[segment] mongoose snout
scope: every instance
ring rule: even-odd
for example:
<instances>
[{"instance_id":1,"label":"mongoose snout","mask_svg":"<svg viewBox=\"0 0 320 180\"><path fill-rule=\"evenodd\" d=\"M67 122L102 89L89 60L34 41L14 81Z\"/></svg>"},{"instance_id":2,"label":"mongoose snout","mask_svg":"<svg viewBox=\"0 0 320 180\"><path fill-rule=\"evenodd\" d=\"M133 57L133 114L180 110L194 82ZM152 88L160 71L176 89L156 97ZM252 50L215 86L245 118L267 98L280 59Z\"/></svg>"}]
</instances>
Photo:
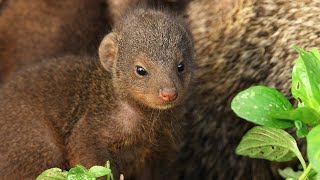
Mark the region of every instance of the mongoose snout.
<instances>
[{"instance_id":1,"label":"mongoose snout","mask_svg":"<svg viewBox=\"0 0 320 180\"><path fill-rule=\"evenodd\" d=\"M165 101L171 102L172 101L176 100L178 95L178 94L175 88L161 88L159 91L160 98Z\"/></svg>"}]
</instances>

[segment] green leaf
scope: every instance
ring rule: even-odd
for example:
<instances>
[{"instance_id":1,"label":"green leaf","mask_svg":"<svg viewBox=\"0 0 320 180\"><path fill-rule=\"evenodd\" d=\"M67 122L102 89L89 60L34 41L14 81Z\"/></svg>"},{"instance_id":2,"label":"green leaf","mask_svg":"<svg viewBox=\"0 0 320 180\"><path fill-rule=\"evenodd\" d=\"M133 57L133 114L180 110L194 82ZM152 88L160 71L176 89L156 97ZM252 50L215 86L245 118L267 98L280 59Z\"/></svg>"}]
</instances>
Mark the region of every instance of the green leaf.
<instances>
[{"instance_id":1,"label":"green leaf","mask_svg":"<svg viewBox=\"0 0 320 180\"><path fill-rule=\"evenodd\" d=\"M90 168L89 171L89 172L95 176L96 177L101 177L111 173L111 170L105 167L101 166L94 166Z\"/></svg>"},{"instance_id":2,"label":"green leaf","mask_svg":"<svg viewBox=\"0 0 320 180\"><path fill-rule=\"evenodd\" d=\"M308 178L311 180L319 180L320 178L320 174L318 174L315 170L311 169L310 173L308 174Z\"/></svg>"},{"instance_id":3,"label":"green leaf","mask_svg":"<svg viewBox=\"0 0 320 180\"><path fill-rule=\"evenodd\" d=\"M62 171L61 169L57 168L52 168L50 169L49 169L41 173L36 179L37 180L49 180L47 179L56 180L65 180L67 177L68 172L66 171Z\"/></svg>"},{"instance_id":4,"label":"green leaf","mask_svg":"<svg viewBox=\"0 0 320 180\"><path fill-rule=\"evenodd\" d=\"M292 160L296 155L300 161L305 169L306 165L299 150L296 143L295 139L289 134L285 131L281 129L272 128L263 126L256 126L248 131L243 137L240 143L236 149L236 153L240 155L248 156L252 158L260 158L275 161L281 162L288 161Z\"/></svg>"},{"instance_id":5,"label":"green leaf","mask_svg":"<svg viewBox=\"0 0 320 180\"><path fill-rule=\"evenodd\" d=\"M110 169L110 161L107 161L105 167L109 169Z\"/></svg>"},{"instance_id":6,"label":"green leaf","mask_svg":"<svg viewBox=\"0 0 320 180\"><path fill-rule=\"evenodd\" d=\"M315 127L308 133L307 138L307 155L309 160L312 165L312 168L319 173L320 173L320 125L319 125Z\"/></svg>"},{"instance_id":7,"label":"green leaf","mask_svg":"<svg viewBox=\"0 0 320 180\"><path fill-rule=\"evenodd\" d=\"M89 172L85 167L80 165L76 165L76 167L70 169L68 174L67 176L68 180L95 180L95 179L94 175Z\"/></svg>"},{"instance_id":8,"label":"green leaf","mask_svg":"<svg viewBox=\"0 0 320 180\"><path fill-rule=\"evenodd\" d=\"M111 177L111 180L115 180L114 179L112 172L111 171L108 175L107 173L106 179L109 180L110 180ZM110 165L110 161L107 161L105 166L106 168L111 170Z\"/></svg>"},{"instance_id":9,"label":"green leaf","mask_svg":"<svg viewBox=\"0 0 320 180\"><path fill-rule=\"evenodd\" d=\"M297 129L296 131L296 135L300 138L302 138L306 137L309 131L308 126L307 128L306 124L301 121L295 121L294 123Z\"/></svg>"},{"instance_id":10,"label":"green leaf","mask_svg":"<svg viewBox=\"0 0 320 180\"><path fill-rule=\"evenodd\" d=\"M280 169L278 169L278 171L281 177L286 178L292 178L297 179L302 175L303 171L295 171L290 167L286 167L286 168L282 170Z\"/></svg>"},{"instance_id":11,"label":"green leaf","mask_svg":"<svg viewBox=\"0 0 320 180\"><path fill-rule=\"evenodd\" d=\"M91 175L87 174L68 174L67 177L68 180L96 180L96 178Z\"/></svg>"},{"instance_id":12,"label":"green leaf","mask_svg":"<svg viewBox=\"0 0 320 180\"><path fill-rule=\"evenodd\" d=\"M270 117L278 119L289 120L299 120L307 124L309 124L313 126L315 126L320 123L320 114L316 111L313 109L309 107L302 107L287 111L282 111L276 112L269 114Z\"/></svg>"},{"instance_id":13,"label":"green leaf","mask_svg":"<svg viewBox=\"0 0 320 180\"><path fill-rule=\"evenodd\" d=\"M76 174L81 173L86 173L89 171L83 166L78 164L77 166L76 164L76 167L70 169L69 172L70 173Z\"/></svg>"},{"instance_id":14,"label":"green leaf","mask_svg":"<svg viewBox=\"0 0 320 180\"><path fill-rule=\"evenodd\" d=\"M319 52L315 49L313 49L309 52L305 51L299 47L295 47L300 56L297 60L293 68L292 77L292 86L291 90L294 97L300 101L299 106L306 106L314 109L319 112L320 102L320 57Z\"/></svg>"},{"instance_id":15,"label":"green leaf","mask_svg":"<svg viewBox=\"0 0 320 180\"><path fill-rule=\"evenodd\" d=\"M285 128L294 127L294 123L290 121L276 119L269 116L269 115L275 112L292 110L293 108L289 101L281 93L274 89L262 86L253 86L237 94L235 98L232 100L231 107L234 112L240 117L254 123L270 127L279 128Z\"/></svg>"},{"instance_id":16,"label":"green leaf","mask_svg":"<svg viewBox=\"0 0 320 180\"><path fill-rule=\"evenodd\" d=\"M312 176L311 174L309 177L309 179L312 180L319 180L320 178L320 174L316 174Z\"/></svg>"}]
</instances>

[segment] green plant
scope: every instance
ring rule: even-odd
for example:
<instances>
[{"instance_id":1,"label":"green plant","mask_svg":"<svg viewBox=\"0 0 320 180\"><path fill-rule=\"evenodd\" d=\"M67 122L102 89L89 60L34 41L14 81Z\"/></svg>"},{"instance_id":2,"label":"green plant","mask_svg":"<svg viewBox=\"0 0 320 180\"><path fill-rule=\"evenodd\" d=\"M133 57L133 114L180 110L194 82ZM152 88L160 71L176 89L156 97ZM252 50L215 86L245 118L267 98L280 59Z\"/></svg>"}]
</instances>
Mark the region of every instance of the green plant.
<instances>
[{"instance_id":1,"label":"green plant","mask_svg":"<svg viewBox=\"0 0 320 180\"><path fill-rule=\"evenodd\" d=\"M95 180L96 178L106 176L106 179L109 180L111 179L114 180L110 167L110 164L108 160L105 167L101 166L94 166L89 169L89 170L84 167L80 165L76 165L76 167L72 168L68 171L62 171L61 169L57 168L52 168L45 171L40 174L36 179L37 180L49 180L47 179L54 180Z\"/></svg>"},{"instance_id":2,"label":"green plant","mask_svg":"<svg viewBox=\"0 0 320 180\"><path fill-rule=\"evenodd\" d=\"M291 91L293 96L298 102L297 107L293 107L286 97L276 90L272 88L261 86L253 86L237 94L232 101L231 106L232 110L240 117L248 121L261 125L252 128L244 135L236 150L237 154L251 157L252 158L260 158L280 162L289 161L296 157L298 158L302 166L302 170L294 172L290 167L279 171L280 175L287 179L297 179L301 180L308 179L316 179L320 178L320 89L320 54L318 50L313 49L308 52L298 47L295 47L299 55L292 72L292 84ZM296 127L296 135L300 138L306 138L307 142L307 156L310 163L306 163L300 151L294 138L283 129Z\"/></svg>"}]
</instances>

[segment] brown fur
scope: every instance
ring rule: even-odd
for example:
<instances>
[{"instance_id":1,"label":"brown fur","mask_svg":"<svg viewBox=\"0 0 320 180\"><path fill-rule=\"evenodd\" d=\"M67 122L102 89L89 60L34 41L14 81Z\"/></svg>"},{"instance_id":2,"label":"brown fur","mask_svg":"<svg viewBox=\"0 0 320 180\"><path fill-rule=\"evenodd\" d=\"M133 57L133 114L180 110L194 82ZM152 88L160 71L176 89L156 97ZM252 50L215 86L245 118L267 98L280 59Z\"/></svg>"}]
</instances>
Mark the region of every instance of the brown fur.
<instances>
[{"instance_id":1,"label":"brown fur","mask_svg":"<svg viewBox=\"0 0 320 180\"><path fill-rule=\"evenodd\" d=\"M319 34L317 26L319 19L317 13L319 5L316 0L294 1L277 0L273 1L239 0L191 0L184 12L184 16L191 27L192 33L195 39L195 63L196 89L190 98L186 126L189 131L180 163L176 166L182 168L181 172L174 169L176 174L182 174L181 178L190 179L273 179L277 172L271 167L269 162L261 160L255 160L235 155L234 150L243 134L253 125L235 117L229 108L232 97L242 89L246 88L253 84L263 84L274 87L289 95L290 77L292 63L297 56L290 45L296 44L306 48L319 46ZM107 8L112 10L112 4Z\"/></svg>"},{"instance_id":2,"label":"brown fur","mask_svg":"<svg viewBox=\"0 0 320 180\"><path fill-rule=\"evenodd\" d=\"M185 6L188 0L105 0L106 4L107 4L106 15L107 18L110 19L111 23L113 24L119 21L124 14L129 10L134 7L145 7L161 9L169 9L173 12L181 12Z\"/></svg>"},{"instance_id":3,"label":"brown fur","mask_svg":"<svg viewBox=\"0 0 320 180\"><path fill-rule=\"evenodd\" d=\"M288 1L280 0L271 1L265 0L225 0L221 1L215 0L192 0L187 6L184 14L189 25L195 41L195 63L194 92L188 101L188 108L186 116L188 134L186 138L181 158L178 165L182 169L174 172L180 175L180 179L254 179L258 180L279 178L275 167L270 165L268 161L251 159L246 157L235 155L235 149L244 133L254 125L236 118L230 107L231 99L240 91L252 85L265 85L273 87L290 96L291 70L293 64L298 55L291 45L298 45L307 49L320 46L319 31L319 25L320 17L318 13L320 5L318 1L314 0L296 1L292 0Z\"/></svg>"},{"instance_id":4,"label":"brown fur","mask_svg":"<svg viewBox=\"0 0 320 180\"><path fill-rule=\"evenodd\" d=\"M0 92L0 136L1 140L0 149L0 179L33 178L46 169L52 167L69 168L79 163L89 167L96 165L104 165L106 161L110 160L116 178L121 171L127 179L145 179L164 178L166 168L175 152L179 127L178 117L181 113L179 106L186 95L191 76L192 60L192 42L188 32L178 19L155 10L136 10L126 17L102 42L99 49L100 61L85 56L68 56L36 64L21 72L8 83L4 85ZM173 102L165 102L159 98L159 89L175 87L179 97ZM135 74L136 65L142 66L149 72L148 76L144 77ZM177 66L183 60L186 69L182 72L177 72Z\"/></svg>"},{"instance_id":5,"label":"brown fur","mask_svg":"<svg viewBox=\"0 0 320 180\"><path fill-rule=\"evenodd\" d=\"M103 0L70 0L66 1L34 0L29 1L21 0L5 0L0 3L0 83L9 78L12 73L15 72L25 65L33 63L45 58L57 57L67 53L78 54L95 54L100 41L107 29L108 20L104 16L105 5Z\"/></svg>"}]
</instances>

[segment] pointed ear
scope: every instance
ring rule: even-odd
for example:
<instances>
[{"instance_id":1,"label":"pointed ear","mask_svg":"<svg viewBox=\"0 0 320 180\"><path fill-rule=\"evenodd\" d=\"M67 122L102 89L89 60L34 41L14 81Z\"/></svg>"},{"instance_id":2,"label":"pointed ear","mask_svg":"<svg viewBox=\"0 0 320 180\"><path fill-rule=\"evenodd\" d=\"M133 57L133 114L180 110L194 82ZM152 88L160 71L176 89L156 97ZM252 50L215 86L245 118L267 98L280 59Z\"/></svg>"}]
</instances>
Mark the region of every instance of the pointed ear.
<instances>
[{"instance_id":1,"label":"pointed ear","mask_svg":"<svg viewBox=\"0 0 320 180\"><path fill-rule=\"evenodd\" d=\"M99 56L101 63L106 70L110 72L111 72L112 67L115 62L117 57L118 45L117 37L117 33L112 32L105 36L101 43L99 47Z\"/></svg>"}]
</instances>

